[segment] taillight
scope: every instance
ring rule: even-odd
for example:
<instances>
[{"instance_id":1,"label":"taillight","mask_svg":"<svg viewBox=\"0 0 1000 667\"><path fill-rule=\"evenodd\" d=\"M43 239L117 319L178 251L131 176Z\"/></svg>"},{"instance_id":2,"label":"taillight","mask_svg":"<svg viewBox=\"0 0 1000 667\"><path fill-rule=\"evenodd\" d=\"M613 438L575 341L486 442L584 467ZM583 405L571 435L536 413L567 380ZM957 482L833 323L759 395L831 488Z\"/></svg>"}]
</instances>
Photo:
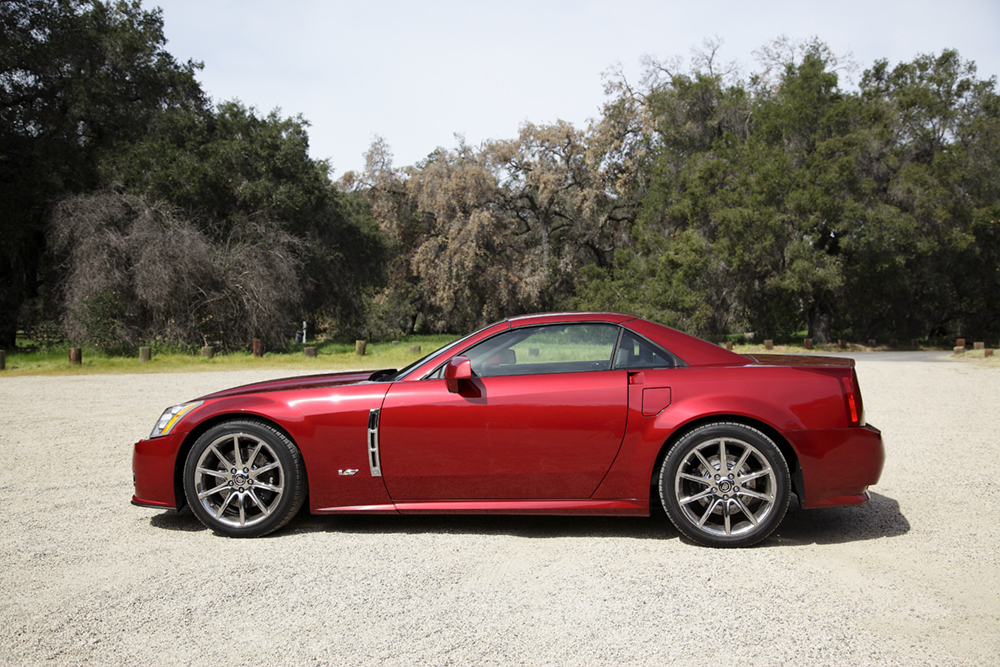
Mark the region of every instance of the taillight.
<instances>
[{"instance_id":1,"label":"taillight","mask_svg":"<svg viewBox=\"0 0 1000 667\"><path fill-rule=\"evenodd\" d=\"M857 378L856 372L852 367L850 376L842 377L842 384L844 391L848 420L850 426L864 426L865 422L863 406Z\"/></svg>"},{"instance_id":2,"label":"taillight","mask_svg":"<svg viewBox=\"0 0 1000 667\"><path fill-rule=\"evenodd\" d=\"M860 421L858 414L857 402L853 392L848 392L847 397L849 412L849 419L852 425L859 425Z\"/></svg>"}]
</instances>

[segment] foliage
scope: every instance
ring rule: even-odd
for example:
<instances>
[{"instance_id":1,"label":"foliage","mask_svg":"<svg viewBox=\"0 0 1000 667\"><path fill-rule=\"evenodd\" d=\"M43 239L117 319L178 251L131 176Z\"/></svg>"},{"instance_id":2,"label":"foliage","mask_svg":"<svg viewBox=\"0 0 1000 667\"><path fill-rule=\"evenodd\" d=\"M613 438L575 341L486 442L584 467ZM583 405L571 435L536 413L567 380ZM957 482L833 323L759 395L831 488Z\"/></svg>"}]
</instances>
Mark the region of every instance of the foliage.
<instances>
[{"instance_id":1,"label":"foliage","mask_svg":"<svg viewBox=\"0 0 1000 667\"><path fill-rule=\"evenodd\" d=\"M357 195L338 193L329 181L327 162L308 158L307 122L300 117L282 118L276 110L263 117L236 102L226 102L213 109L175 109L160 116L142 140L118 146L103 164L102 178L155 201L164 201L185 212L211 242L225 246L232 235L246 235L245 225L260 225L262 220L281 222L281 229L298 240L293 249L300 270L292 280L302 286L303 298L293 318L327 322L332 330L351 334L361 329L366 305L363 294L368 286L382 283L384 246L364 200Z\"/></svg>"},{"instance_id":2,"label":"foliage","mask_svg":"<svg viewBox=\"0 0 1000 667\"><path fill-rule=\"evenodd\" d=\"M396 245L390 273L390 289L410 299L414 325L437 331L467 330L507 316L567 306L578 269L590 261L609 266L615 248L627 239L628 213L608 193L606 180L591 162L584 133L563 122L547 126L524 123L516 140L487 142L477 149L460 140L456 150L438 149L423 162L412 167L393 169L389 149L378 140L369 152L366 172L361 178L381 229Z\"/></svg>"},{"instance_id":3,"label":"foliage","mask_svg":"<svg viewBox=\"0 0 1000 667\"><path fill-rule=\"evenodd\" d=\"M365 369L372 370L404 367L455 340L455 335L406 336L397 342L368 343L364 357L356 356L354 341L349 344L331 341L319 342L310 341L309 345L317 348L317 357L305 357L302 344L292 344L283 352L269 352L259 359L247 350L217 353L211 359L201 356L200 350L153 342L151 361L141 363L137 355L108 355L95 348L84 346L82 352L82 365L69 365L66 345L41 349L21 345L7 353L5 375L57 375L184 372L221 370L288 371L320 373ZM410 352L411 345L421 347L421 352Z\"/></svg>"},{"instance_id":4,"label":"foliage","mask_svg":"<svg viewBox=\"0 0 1000 667\"><path fill-rule=\"evenodd\" d=\"M330 164L308 157L308 121L229 102L210 105L194 77L200 63L178 63L164 49L162 15L133 1L26 0L0 3L0 212L6 229L0 240L0 346L15 344L17 312L25 329L56 343L52 322L60 318L71 340L122 354L145 342L197 347L209 340L236 349L256 337L282 347L299 320L328 338L397 337L416 332L463 332L506 316L567 307L629 311L711 338L746 332L773 338L804 329L817 344L839 338L993 336L1000 331L1000 107L994 79L977 79L975 66L950 49L894 65L878 60L849 91L841 82L859 71L852 58L835 54L817 38L799 43L781 37L757 51L761 70L747 74L720 58L722 43L708 40L686 71L681 59L644 58L644 76L631 83L617 67L606 76L607 103L588 127L524 122L515 138L437 148L416 165L394 167L390 147L377 138L366 156L366 170L330 183Z\"/></svg>"},{"instance_id":5,"label":"foliage","mask_svg":"<svg viewBox=\"0 0 1000 667\"><path fill-rule=\"evenodd\" d=\"M974 67L951 50L891 67L881 61L863 75L859 92L844 92L838 82L842 63L816 40L797 46L784 41L764 51L765 73L744 80L727 70L725 77L712 69L713 53L701 58L691 75L679 73L678 64L649 61L643 89L634 89L620 77L597 132L615 131L643 157L608 150L606 161L625 180L643 184L631 250L619 253L611 270L595 266L583 272L576 306L614 309L617 303L707 336L745 330L772 337L806 326L815 342L828 342L836 336L866 339L878 332L905 338L1000 330L997 272L997 212L998 100L993 81L976 80Z\"/></svg>"},{"instance_id":6,"label":"foliage","mask_svg":"<svg viewBox=\"0 0 1000 667\"><path fill-rule=\"evenodd\" d=\"M2 26L0 57L0 205L6 228L0 255L0 320L0 345L13 345L18 311L25 326L52 318L53 305L35 303L53 293L53 285L79 283L62 277L58 258L48 256L47 222L57 202L76 193L93 193L111 188L143 198L154 209L166 205L184 213L186 239L196 232L214 249L214 281L236 281L224 288L197 271L190 277L202 293L220 295L212 309L194 308L205 321L191 325L192 312L162 314L169 337L187 340L196 327L206 336L234 341L239 332L220 333L220 322L240 321L276 346L294 321L322 316L342 331L356 331L364 320L365 288L381 283L383 245L363 201L336 193L329 180L327 163L308 158L307 122L300 117L282 118L276 110L264 116L233 101L210 107L193 76L200 63L178 64L164 49L161 11L144 11L138 2L100 2L96 0L30 0L0 5ZM247 292L245 274L280 275L287 286L254 285L255 293ZM132 346L145 325L117 327L122 350ZM290 301L273 293L291 289L298 295ZM67 313L66 323L83 321L83 313ZM258 311L266 303L284 303L279 309ZM274 246L287 249L291 257L271 253ZM295 266L294 274L284 275L283 266ZM263 272L246 263L261 263ZM105 318L90 319L92 327Z\"/></svg>"},{"instance_id":7,"label":"foliage","mask_svg":"<svg viewBox=\"0 0 1000 667\"><path fill-rule=\"evenodd\" d=\"M301 293L296 280L298 241L275 225L249 219L234 229L222 243L213 241L167 206L149 204L144 199L118 192L105 192L77 196L60 203L53 218L52 233L54 248L64 256L67 270L63 293L66 307L65 327L72 342L84 342L106 353L129 353L139 345L154 340L190 345L214 343L225 349L247 347L253 338L260 338L268 348L282 348L289 339Z\"/></svg>"},{"instance_id":8,"label":"foliage","mask_svg":"<svg viewBox=\"0 0 1000 667\"><path fill-rule=\"evenodd\" d=\"M164 109L201 106L205 101L193 74L201 65L191 62L179 64L164 49L161 13L143 10L138 2L100 2L96 0L24 0L0 3L0 216L5 221L0 249L0 346L14 345L17 315L24 301L38 294L40 276L44 278L45 224L52 203L69 193L90 191L97 185L97 167L101 155L114 143L132 140L141 135L150 121Z\"/></svg>"}]
</instances>

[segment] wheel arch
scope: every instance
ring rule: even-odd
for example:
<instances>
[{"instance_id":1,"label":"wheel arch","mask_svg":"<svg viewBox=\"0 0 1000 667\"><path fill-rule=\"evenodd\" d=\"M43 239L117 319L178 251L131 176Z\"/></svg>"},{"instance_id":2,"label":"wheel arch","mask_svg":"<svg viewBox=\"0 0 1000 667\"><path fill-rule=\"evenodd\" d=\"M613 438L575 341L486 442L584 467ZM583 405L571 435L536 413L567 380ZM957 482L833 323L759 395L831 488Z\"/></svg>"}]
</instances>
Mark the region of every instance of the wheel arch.
<instances>
[{"instance_id":1,"label":"wheel arch","mask_svg":"<svg viewBox=\"0 0 1000 667\"><path fill-rule=\"evenodd\" d=\"M654 499L662 501L659 495L659 474L665 458L673 445L690 432L705 425L717 423L737 423L759 430L773 441L785 459L790 473L792 490L798 500L798 506L802 507L804 496L804 480L798 456L789 442L777 429L765 422L744 415L732 414L714 414L696 418L676 428L661 446L651 471L649 483L650 503L651 508L659 503L653 503Z\"/></svg>"},{"instance_id":2,"label":"wheel arch","mask_svg":"<svg viewBox=\"0 0 1000 667\"><path fill-rule=\"evenodd\" d=\"M222 423L233 421L244 421L257 422L268 426L278 431L302 452L298 444L287 429L274 420L255 413L237 412L226 412L214 415L196 425L190 432L186 434L175 458L173 476L175 500L177 511L181 511L187 504L183 481L184 470L188 454L195 443L205 432ZM306 464L305 457L302 457L302 466L306 473L306 486L308 495L308 481L309 473Z\"/></svg>"}]
</instances>

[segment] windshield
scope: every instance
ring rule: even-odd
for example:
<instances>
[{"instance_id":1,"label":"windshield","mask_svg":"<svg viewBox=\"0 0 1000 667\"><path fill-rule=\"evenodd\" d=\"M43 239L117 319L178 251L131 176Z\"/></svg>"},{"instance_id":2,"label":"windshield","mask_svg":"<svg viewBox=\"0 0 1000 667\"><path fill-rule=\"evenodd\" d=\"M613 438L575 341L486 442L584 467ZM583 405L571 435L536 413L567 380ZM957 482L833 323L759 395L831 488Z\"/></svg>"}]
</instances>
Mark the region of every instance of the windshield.
<instances>
[{"instance_id":1,"label":"windshield","mask_svg":"<svg viewBox=\"0 0 1000 667\"><path fill-rule=\"evenodd\" d=\"M462 343L474 334L471 334L435 350L408 365L402 369L379 377L375 381L380 382L394 382L400 380L412 371L433 357Z\"/></svg>"}]
</instances>

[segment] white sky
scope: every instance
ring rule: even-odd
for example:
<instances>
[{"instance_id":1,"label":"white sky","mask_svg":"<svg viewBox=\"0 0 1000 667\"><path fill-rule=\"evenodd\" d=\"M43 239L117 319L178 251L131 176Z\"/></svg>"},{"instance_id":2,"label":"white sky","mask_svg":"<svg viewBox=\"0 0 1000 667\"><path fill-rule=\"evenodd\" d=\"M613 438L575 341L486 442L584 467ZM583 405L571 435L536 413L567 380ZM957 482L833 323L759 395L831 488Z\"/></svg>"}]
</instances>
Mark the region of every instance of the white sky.
<instances>
[{"instance_id":1,"label":"white sky","mask_svg":"<svg viewBox=\"0 0 1000 667\"><path fill-rule=\"evenodd\" d=\"M168 51L180 61L199 60L206 64L198 79L215 102L237 99L265 114L279 106L283 116L302 114L310 123L310 156L330 160L334 178L349 170L360 170L373 137L380 134L393 149L395 166L412 165L440 146L455 147L454 133L461 133L472 146L490 138L514 138L521 122L548 123L561 118L583 128L605 102L601 73L620 62L630 80L639 81L643 53L663 59L680 54L689 63L692 48L715 36L724 40L720 58L737 61L745 72L760 70L751 52L783 34L796 41L817 35L839 56L851 52L863 71L881 57L893 64L956 47L964 59L976 61L980 79L1000 75L1000 0L869 0L752 2L732 0L502 0L491 2L448 0L142 0L145 8L162 7Z\"/></svg>"}]
</instances>

